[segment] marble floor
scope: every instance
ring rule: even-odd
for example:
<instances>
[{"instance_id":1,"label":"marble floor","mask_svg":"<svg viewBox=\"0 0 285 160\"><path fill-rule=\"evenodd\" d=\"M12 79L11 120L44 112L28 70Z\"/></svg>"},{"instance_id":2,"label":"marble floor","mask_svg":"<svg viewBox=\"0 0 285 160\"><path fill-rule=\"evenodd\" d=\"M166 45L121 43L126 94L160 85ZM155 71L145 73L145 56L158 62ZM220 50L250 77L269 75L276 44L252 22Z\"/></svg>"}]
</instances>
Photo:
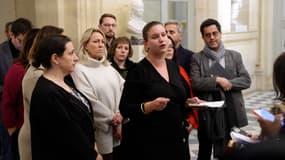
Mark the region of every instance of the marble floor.
<instances>
[{"instance_id":1,"label":"marble floor","mask_svg":"<svg viewBox=\"0 0 285 160\"><path fill-rule=\"evenodd\" d=\"M254 92L246 95L244 95L245 105L247 113L248 121L249 125L243 128L244 130L254 134L259 134L260 130L259 126L256 119L255 115L253 115L252 110L258 108L269 108L272 106L273 106L275 94L273 91L262 91L258 92ZM189 142L191 154L191 160L195 160L197 159L198 149L197 130L193 130L190 135L189 138Z\"/></svg>"}]
</instances>

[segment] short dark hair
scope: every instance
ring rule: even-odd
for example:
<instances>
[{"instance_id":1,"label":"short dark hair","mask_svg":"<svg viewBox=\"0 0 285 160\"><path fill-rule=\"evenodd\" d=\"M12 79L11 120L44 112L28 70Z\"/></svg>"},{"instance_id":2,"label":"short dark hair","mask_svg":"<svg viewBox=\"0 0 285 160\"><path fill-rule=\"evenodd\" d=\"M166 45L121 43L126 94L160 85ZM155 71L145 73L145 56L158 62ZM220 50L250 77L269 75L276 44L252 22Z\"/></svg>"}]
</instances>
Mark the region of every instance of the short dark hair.
<instances>
[{"instance_id":1,"label":"short dark hair","mask_svg":"<svg viewBox=\"0 0 285 160\"><path fill-rule=\"evenodd\" d=\"M209 18L210 19L207 19L201 23L200 27L200 31L202 36L204 35L204 28L205 28L211 25L216 25L217 28L220 33L221 31L221 25L220 24L217 20Z\"/></svg>"},{"instance_id":2,"label":"short dark hair","mask_svg":"<svg viewBox=\"0 0 285 160\"><path fill-rule=\"evenodd\" d=\"M133 53L133 51L130 40L128 39L130 38L128 38L124 36L125 37L119 37L112 41L110 48L108 49L108 53L112 58L115 54L115 51L117 46L120 44L125 43L123 44L128 44L129 46L129 50L128 57L132 57Z\"/></svg>"},{"instance_id":3,"label":"short dark hair","mask_svg":"<svg viewBox=\"0 0 285 160\"><path fill-rule=\"evenodd\" d=\"M274 89L276 93L278 99L282 101L285 101L285 75L285 52L282 52L277 58L274 63L273 68L273 83Z\"/></svg>"},{"instance_id":4,"label":"short dark hair","mask_svg":"<svg viewBox=\"0 0 285 160\"><path fill-rule=\"evenodd\" d=\"M36 52L35 60L33 62L33 66L38 67L41 65L47 69L50 69L51 65L50 58L51 60L51 57L54 53L60 57L62 56L66 48L65 47L67 43L71 41L72 40L68 37L64 35L52 35L50 36L45 38L41 40L37 49Z\"/></svg>"},{"instance_id":5,"label":"short dark hair","mask_svg":"<svg viewBox=\"0 0 285 160\"><path fill-rule=\"evenodd\" d=\"M16 36L18 36L20 34L25 34L27 32L32 29L32 22L31 24L30 20L23 18L19 18L17 19L12 23L11 32Z\"/></svg>"},{"instance_id":6,"label":"short dark hair","mask_svg":"<svg viewBox=\"0 0 285 160\"><path fill-rule=\"evenodd\" d=\"M13 22L11 20L9 23L8 21L5 25L5 32L7 32L11 31L12 26Z\"/></svg>"},{"instance_id":7,"label":"short dark hair","mask_svg":"<svg viewBox=\"0 0 285 160\"><path fill-rule=\"evenodd\" d=\"M112 14L108 13L105 13L100 17L99 22L100 26L103 22L103 19L107 17L110 17L114 19L115 21L116 19L116 17Z\"/></svg>"},{"instance_id":8,"label":"short dark hair","mask_svg":"<svg viewBox=\"0 0 285 160\"><path fill-rule=\"evenodd\" d=\"M19 57L19 60L24 67L27 67L29 63L29 59L28 58L29 52L32 46L34 40L36 36L40 29L36 28L34 28L32 29L26 33L23 41L23 51L22 49L21 53Z\"/></svg>"},{"instance_id":9,"label":"short dark hair","mask_svg":"<svg viewBox=\"0 0 285 160\"><path fill-rule=\"evenodd\" d=\"M152 21L148 23L144 26L144 27L142 31L144 41L147 41L148 39L148 32L153 26L158 25L162 25L164 28L164 26L161 22L157 21Z\"/></svg>"}]
</instances>

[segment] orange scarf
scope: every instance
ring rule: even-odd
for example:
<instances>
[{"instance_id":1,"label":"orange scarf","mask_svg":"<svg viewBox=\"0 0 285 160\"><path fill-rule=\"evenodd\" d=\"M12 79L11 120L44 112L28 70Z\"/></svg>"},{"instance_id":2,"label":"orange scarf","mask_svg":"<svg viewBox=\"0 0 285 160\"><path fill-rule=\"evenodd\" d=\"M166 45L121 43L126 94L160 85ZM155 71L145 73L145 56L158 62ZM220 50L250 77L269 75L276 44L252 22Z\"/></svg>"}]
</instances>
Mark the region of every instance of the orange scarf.
<instances>
[{"instance_id":1,"label":"orange scarf","mask_svg":"<svg viewBox=\"0 0 285 160\"><path fill-rule=\"evenodd\" d=\"M193 111L189 113L188 116L187 121L194 127L192 128L196 128L196 130L199 126L198 110L198 109L193 108L192 110ZM179 70L181 75L184 79L188 85L189 87L190 93L189 91L190 95L190 98L194 97L193 93L192 88L191 82L189 77L185 70L184 71L183 67L179 66Z\"/></svg>"}]
</instances>

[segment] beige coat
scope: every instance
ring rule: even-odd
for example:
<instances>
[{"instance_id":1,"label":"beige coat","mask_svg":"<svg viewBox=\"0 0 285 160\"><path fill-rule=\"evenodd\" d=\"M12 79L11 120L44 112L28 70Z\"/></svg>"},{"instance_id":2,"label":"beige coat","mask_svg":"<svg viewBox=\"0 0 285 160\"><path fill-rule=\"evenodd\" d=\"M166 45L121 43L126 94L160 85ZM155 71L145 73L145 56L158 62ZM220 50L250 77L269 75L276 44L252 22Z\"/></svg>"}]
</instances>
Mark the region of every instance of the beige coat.
<instances>
[{"instance_id":1,"label":"beige coat","mask_svg":"<svg viewBox=\"0 0 285 160\"><path fill-rule=\"evenodd\" d=\"M24 122L20 130L18 140L19 150L20 160L32 160L31 148L31 144L30 125L29 117L30 109L30 104L32 93L34 89L36 83L38 79L43 73L44 69L42 68L38 69L32 66L31 65L25 74L25 75L22 82L23 100L24 104Z\"/></svg>"}]
</instances>

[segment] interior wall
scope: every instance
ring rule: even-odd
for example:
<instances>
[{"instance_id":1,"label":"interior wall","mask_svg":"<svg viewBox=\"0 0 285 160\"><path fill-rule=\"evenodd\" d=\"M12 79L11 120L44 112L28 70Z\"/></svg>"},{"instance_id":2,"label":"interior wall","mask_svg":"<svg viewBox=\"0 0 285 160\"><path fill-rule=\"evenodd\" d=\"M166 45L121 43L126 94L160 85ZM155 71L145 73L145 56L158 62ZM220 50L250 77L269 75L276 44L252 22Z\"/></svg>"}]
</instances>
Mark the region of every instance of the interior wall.
<instances>
[{"instance_id":1,"label":"interior wall","mask_svg":"<svg viewBox=\"0 0 285 160\"><path fill-rule=\"evenodd\" d=\"M0 34L1 32L0 37L0 43L4 41L5 39L6 41L6 35L4 33L5 28L5 24L10 21L12 21L14 20L16 16L15 7L15 1L13 0L0 0L1 7L0 12Z\"/></svg>"},{"instance_id":2,"label":"interior wall","mask_svg":"<svg viewBox=\"0 0 285 160\"><path fill-rule=\"evenodd\" d=\"M34 6L35 0L0 0L1 7L0 12L0 29L1 31L0 42L6 40L4 33L5 24L10 21L12 21L20 17L26 18L30 20L34 26L36 26L35 15L35 4Z\"/></svg>"},{"instance_id":3,"label":"interior wall","mask_svg":"<svg viewBox=\"0 0 285 160\"><path fill-rule=\"evenodd\" d=\"M272 60L274 61L281 53L285 51L285 0L274 0L274 7L273 5L274 11L273 20L273 24L275 24L273 27L274 32L272 32L274 36L273 39L273 55Z\"/></svg>"},{"instance_id":4,"label":"interior wall","mask_svg":"<svg viewBox=\"0 0 285 160\"><path fill-rule=\"evenodd\" d=\"M201 37L200 29L200 25L202 22L203 21L208 18L217 18L218 16L218 9L217 11L218 6L217 1L219 0L198 0L200 1L196 1L195 7L196 13L196 18L195 23L196 33L195 38L196 45L194 49L194 51L198 52L199 51L203 48L204 44L204 43Z\"/></svg>"},{"instance_id":5,"label":"interior wall","mask_svg":"<svg viewBox=\"0 0 285 160\"><path fill-rule=\"evenodd\" d=\"M53 25L58 26L64 28L66 34L72 38L75 44L75 46L79 46L79 41L83 32L88 28L93 27L97 28L98 26L100 16L104 13L110 13L114 14L117 18L118 25L117 30L117 36L127 35L127 23L130 17L131 0L120 1L106 0L41 0L0 0L1 6L5 6L0 8L0 27L3 32L4 30L4 26L6 22L13 20L18 17L23 17L27 18L31 20L35 27L41 27L45 25ZM1 41L6 40L3 33L0 38Z\"/></svg>"},{"instance_id":6,"label":"interior wall","mask_svg":"<svg viewBox=\"0 0 285 160\"><path fill-rule=\"evenodd\" d=\"M71 37L75 45L78 49L80 39L83 32L88 28L92 27L97 28L98 26L100 16L104 13L110 13L114 14L117 18L118 23L117 32L117 36L126 35L126 30L125 30L129 16L130 10L130 0L126 1L121 1L103 0L48 0L50 1L42 0L36 0L35 7L36 5L36 24L41 27L41 26L49 24L59 26L64 28L65 34Z\"/></svg>"},{"instance_id":7,"label":"interior wall","mask_svg":"<svg viewBox=\"0 0 285 160\"><path fill-rule=\"evenodd\" d=\"M117 27L117 36L120 36L127 35L127 25L130 18L131 10L131 0L118 1L110 0L102 0L102 14L106 12L108 12L113 14L116 16L118 24ZM110 5L111 4L113 5Z\"/></svg>"},{"instance_id":8,"label":"interior wall","mask_svg":"<svg viewBox=\"0 0 285 160\"><path fill-rule=\"evenodd\" d=\"M21 17L23 17L29 19L32 23L32 24L36 25L35 16L36 15L35 10L35 0L15 0L15 4L16 18Z\"/></svg>"},{"instance_id":9,"label":"interior wall","mask_svg":"<svg viewBox=\"0 0 285 160\"><path fill-rule=\"evenodd\" d=\"M274 55L273 44L273 36L275 36L271 33L276 32L272 29L274 28L273 18L272 18L274 14L272 13L274 12L273 7L273 1L260 1L262 2L260 6L261 10L259 17L261 22L260 25L260 53L259 61L260 61L261 70L263 70L262 80L265 82L261 89L262 90L264 90L273 89L272 80L273 63L275 59Z\"/></svg>"},{"instance_id":10,"label":"interior wall","mask_svg":"<svg viewBox=\"0 0 285 160\"><path fill-rule=\"evenodd\" d=\"M97 28L100 16L104 13L113 13L117 18L118 25L117 30L117 36L127 35L127 23L130 17L131 7L131 0L118 1L108 0L23 0L0 0L1 4L0 15L0 28L3 33L4 29L4 24L9 21L21 16L30 19L36 27L41 27L44 25L55 25L64 28L66 34L72 38L77 49L78 48L80 39L83 32L88 28L93 27ZM254 6L249 14L250 23L249 24L249 31L245 33L223 33L223 40L227 48L231 49L235 49L241 52L246 66L249 71L252 78L256 80L257 76L261 76L263 84L254 84L252 89L257 89L260 85L260 89L267 89L272 86L271 81L266 81L266 79L272 77L272 65L274 58L272 55L272 40L273 22L272 18L273 14L273 1L266 1L250 0L250 6ZM225 0L200 0L195 2L195 35L195 46L194 51L199 51L203 48L204 44L199 30L201 22L207 18L216 18L222 23L226 23L227 18L221 12L221 2L225 2ZM1 34L0 38L1 42L5 39L4 34ZM225 25L225 29L227 30L227 25Z\"/></svg>"}]
</instances>

